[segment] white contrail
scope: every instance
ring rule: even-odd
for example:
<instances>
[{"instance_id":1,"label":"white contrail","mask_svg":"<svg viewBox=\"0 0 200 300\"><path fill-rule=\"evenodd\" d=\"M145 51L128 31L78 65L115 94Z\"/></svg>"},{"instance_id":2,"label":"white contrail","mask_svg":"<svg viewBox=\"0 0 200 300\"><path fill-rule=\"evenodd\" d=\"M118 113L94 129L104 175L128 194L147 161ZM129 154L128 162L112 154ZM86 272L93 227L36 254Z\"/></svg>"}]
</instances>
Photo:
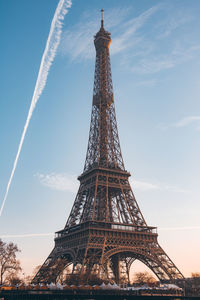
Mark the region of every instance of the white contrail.
<instances>
[{"instance_id":1,"label":"white contrail","mask_svg":"<svg viewBox=\"0 0 200 300\"><path fill-rule=\"evenodd\" d=\"M27 234L11 234L1 235L0 238L19 238L36 237L52 236L55 234L51 233L31 233ZM163 231L180 230L199 230L200 228L200 226L190 226L186 227L177 227L161 228L157 229L160 231L165 230Z\"/></svg>"},{"instance_id":2,"label":"white contrail","mask_svg":"<svg viewBox=\"0 0 200 300\"><path fill-rule=\"evenodd\" d=\"M41 237L48 236L52 236L55 234L51 233L35 233L31 234L13 234L15 235L11 234L5 235L1 235L1 238L19 238L34 237Z\"/></svg>"},{"instance_id":3,"label":"white contrail","mask_svg":"<svg viewBox=\"0 0 200 300\"><path fill-rule=\"evenodd\" d=\"M71 0L60 0L56 9L51 25L49 35L47 40L45 49L42 57L39 71L34 91L31 103L26 121L18 148L17 154L14 162L13 167L7 186L5 194L0 210L0 216L1 216L8 194L10 187L15 171L18 161L24 140L29 123L31 119L32 114L34 110L38 100L46 84L47 79L50 67L55 57L57 48L59 44L61 36L64 17L67 12L69 7L70 8L72 4Z\"/></svg>"},{"instance_id":4,"label":"white contrail","mask_svg":"<svg viewBox=\"0 0 200 300\"><path fill-rule=\"evenodd\" d=\"M171 231L182 230L199 230L200 228L200 226L188 226L184 227L176 227L162 228L158 228L159 232L160 230L163 231L161 230L165 231L169 231L173 230Z\"/></svg>"}]
</instances>

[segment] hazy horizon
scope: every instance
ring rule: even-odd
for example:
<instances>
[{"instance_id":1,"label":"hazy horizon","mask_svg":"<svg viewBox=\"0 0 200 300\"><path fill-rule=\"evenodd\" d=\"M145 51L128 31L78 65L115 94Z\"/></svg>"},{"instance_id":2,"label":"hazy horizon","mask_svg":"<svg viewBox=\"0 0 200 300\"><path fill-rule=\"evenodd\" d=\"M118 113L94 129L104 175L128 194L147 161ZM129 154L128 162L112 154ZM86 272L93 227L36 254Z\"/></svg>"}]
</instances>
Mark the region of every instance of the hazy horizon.
<instances>
[{"instance_id":1,"label":"hazy horizon","mask_svg":"<svg viewBox=\"0 0 200 300\"><path fill-rule=\"evenodd\" d=\"M158 240L161 246L183 274L188 277L194 272L200 272L199 252L200 248L200 187L199 183L200 173L200 103L199 99L200 89L200 22L199 18L200 4L199 0L138 0L82 1L74 0L68 13L65 17L61 39L55 59L50 70L46 85L32 117L5 206L0 221L0 239L16 242L22 251L19 256L26 275L30 274L35 267L44 263L54 246L54 232L63 229L75 198L78 187L77 176L83 172L89 132L94 77L95 55L93 37L100 27L100 9L104 8L105 29L111 32L112 41L110 51L115 104L122 153L126 169L132 174L130 181L139 206L148 225L158 227ZM51 23L58 1L10 0L2 0L0 4L0 14L2 45L0 78L2 83L0 109L1 162L0 174L0 203L2 203L31 101L42 56L48 36ZM135 271L147 269L140 264L136 264Z\"/></svg>"}]
</instances>

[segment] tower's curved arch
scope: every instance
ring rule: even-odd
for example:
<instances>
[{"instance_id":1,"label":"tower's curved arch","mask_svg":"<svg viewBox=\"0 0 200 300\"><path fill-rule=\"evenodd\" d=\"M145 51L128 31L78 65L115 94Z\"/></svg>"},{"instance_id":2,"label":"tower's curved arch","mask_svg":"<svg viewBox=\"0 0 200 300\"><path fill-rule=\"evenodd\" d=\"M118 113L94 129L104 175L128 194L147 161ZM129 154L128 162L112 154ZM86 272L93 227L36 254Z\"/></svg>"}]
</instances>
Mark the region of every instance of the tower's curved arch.
<instances>
[{"instance_id":1,"label":"tower's curved arch","mask_svg":"<svg viewBox=\"0 0 200 300\"><path fill-rule=\"evenodd\" d=\"M112 249L107 252L104 257L104 264L105 264L115 256L119 253L119 258L122 257L127 257L132 258L131 264L130 264L126 267L128 267L127 272L130 272L130 267L134 260L138 260L145 264L156 276L160 281L171 279L171 275L166 268L162 263L163 262L159 261L157 257L152 255L152 253L142 253L141 249L130 249L129 247L125 248L124 247L122 248L118 248Z\"/></svg>"},{"instance_id":2,"label":"tower's curved arch","mask_svg":"<svg viewBox=\"0 0 200 300\"><path fill-rule=\"evenodd\" d=\"M40 278L40 282L44 282L49 284L52 283L56 283L57 279L62 272L70 265L74 262L75 256L75 252L72 250L67 251L64 253L58 253L60 252L55 253L55 247L54 249L35 276L35 278Z\"/></svg>"}]
</instances>

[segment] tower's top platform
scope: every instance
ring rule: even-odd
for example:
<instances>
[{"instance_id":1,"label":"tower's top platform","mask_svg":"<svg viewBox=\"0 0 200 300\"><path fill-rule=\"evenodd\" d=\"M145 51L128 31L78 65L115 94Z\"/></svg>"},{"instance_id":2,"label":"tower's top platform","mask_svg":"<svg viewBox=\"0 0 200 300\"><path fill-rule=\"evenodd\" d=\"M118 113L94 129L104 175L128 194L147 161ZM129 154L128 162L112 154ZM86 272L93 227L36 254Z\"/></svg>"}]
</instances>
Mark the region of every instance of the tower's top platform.
<instances>
[{"instance_id":1,"label":"tower's top platform","mask_svg":"<svg viewBox=\"0 0 200 300\"><path fill-rule=\"evenodd\" d=\"M108 31L107 32L104 28L103 9L102 8L101 13L101 25L100 29L96 34L94 37L94 42L96 49L100 47L100 46L109 47L110 45L111 39L111 35Z\"/></svg>"}]
</instances>

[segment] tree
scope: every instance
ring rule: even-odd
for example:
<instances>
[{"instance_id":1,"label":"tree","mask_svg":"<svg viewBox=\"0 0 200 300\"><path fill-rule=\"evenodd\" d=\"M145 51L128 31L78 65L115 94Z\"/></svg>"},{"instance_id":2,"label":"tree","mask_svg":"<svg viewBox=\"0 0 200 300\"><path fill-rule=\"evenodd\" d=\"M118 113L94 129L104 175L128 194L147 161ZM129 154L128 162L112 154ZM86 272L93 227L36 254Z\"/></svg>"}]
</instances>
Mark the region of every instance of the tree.
<instances>
[{"instance_id":1,"label":"tree","mask_svg":"<svg viewBox=\"0 0 200 300\"><path fill-rule=\"evenodd\" d=\"M68 266L66 266L63 271L61 267L61 271L58 276L56 280L56 282L61 283L59 284L64 284L66 282L66 278L70 275L71 275L72 267Z\"/></svg>"},{"instance_id":2,"label":"tree","mask_svg":"<svg viewBox=\"0 0 200 300\"><path fill-rule=\"evenodd\" d=\"M11 242L9 243L7 243L3 242L0 238L0 285L7 283L10 283L9 280L20 271L21 271L20 263L18 259L17 261L16 254L17 252L21 252L20 251L17 245Z\"/></svg>"},{"instance_id":3,"label":"tree","mask_svg":"<svg viewBox=\"0 0 200 300\"><path fill-rule=\"evenodd\" d=\"M200 272L193 272L195 273L191 273L191 277L194 278L200 278Z\"/></svg>"},{"instance_id":4,"label":"tree","mask_svg":"<svg viewBox=\"0 0 200 300\"><path fill-rule=\"evenodd\" d=\"M134 274L134 282L140 285L147 284L151 284L156 282L156 280L150 273L146 272L138 272Z\"/></svg>"},{"instance_id":5,"label":"tree","mask_svg":"<svg viewBox=\"0 0 200 300\"><path fill-rule=\"evenodd\" d=\"M18 276L18 275L14 273L13 275L9 275L7 279L9 280L4 280L12 286L14 286L24 284L24 280Z\"/></svg>"},{"instance_id":6,"label":"tree","mask_svg":"<svg viewBox=\"0 0 200 300\"><path fill-rule=\"evenodd\" d=\"M35 267L32 273L32 280L38 272L42 266L43 265L39 265Z\"/></svg>"}]
</instances>

